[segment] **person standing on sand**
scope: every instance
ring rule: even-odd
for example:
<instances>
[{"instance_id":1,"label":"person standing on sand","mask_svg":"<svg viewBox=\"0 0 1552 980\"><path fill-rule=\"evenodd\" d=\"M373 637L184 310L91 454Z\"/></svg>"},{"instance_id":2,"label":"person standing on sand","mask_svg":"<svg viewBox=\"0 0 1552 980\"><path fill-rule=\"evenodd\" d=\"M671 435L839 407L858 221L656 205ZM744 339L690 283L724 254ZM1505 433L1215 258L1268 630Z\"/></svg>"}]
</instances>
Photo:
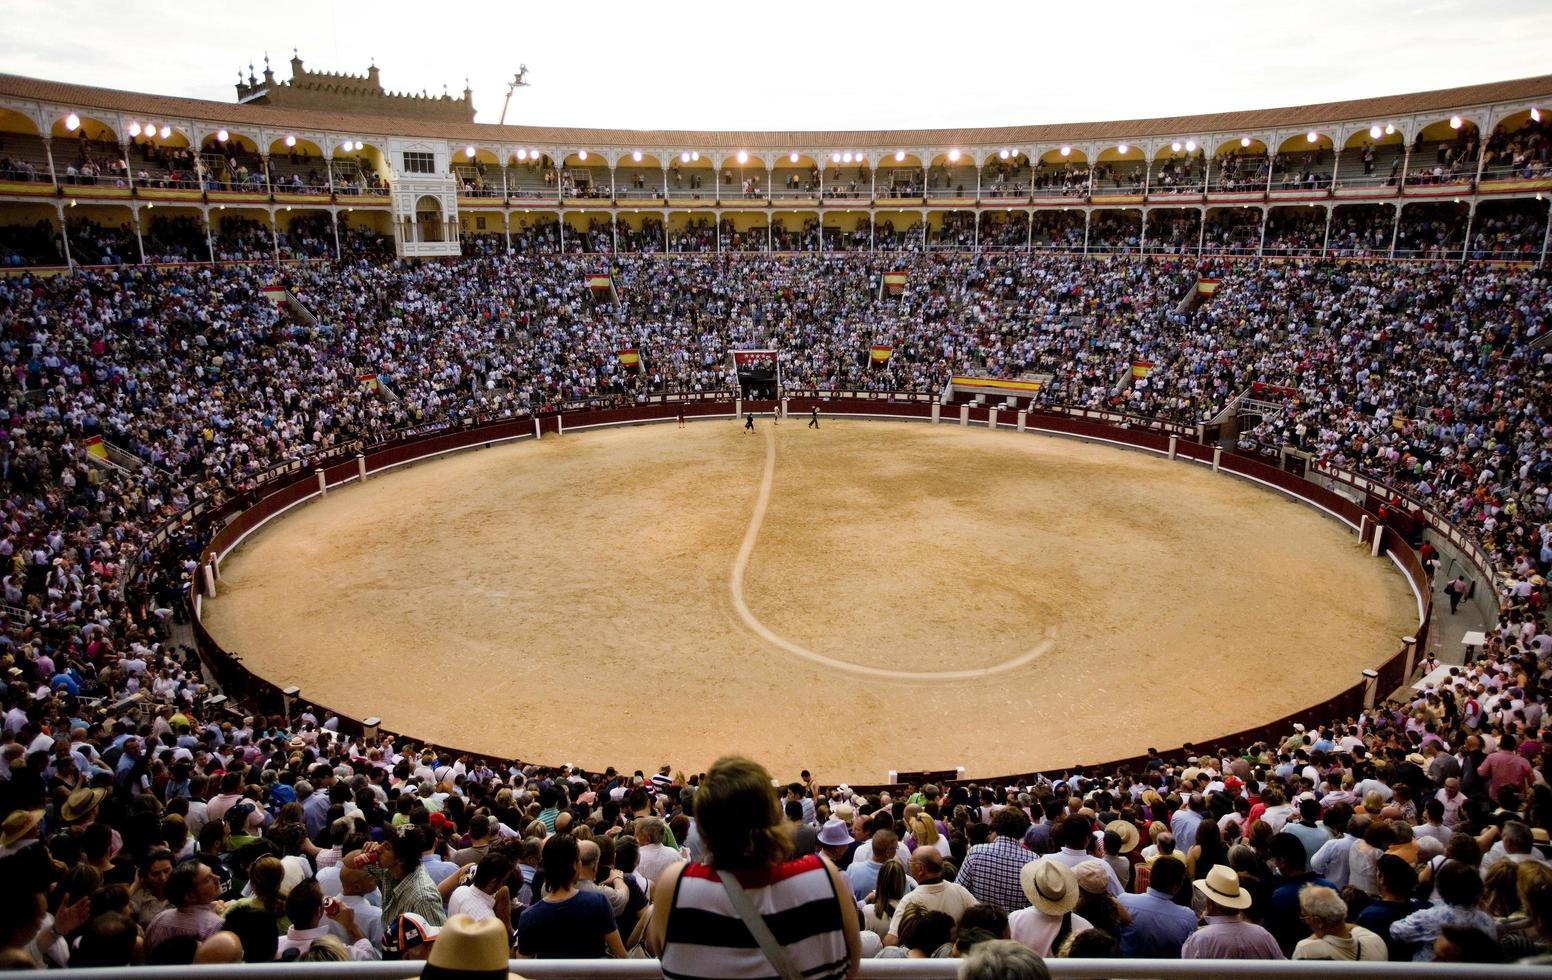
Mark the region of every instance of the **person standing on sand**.
<instances>
[{"instance_id":1,"label":"person standing on sand","mask_svg":"<svg viewBox=\"0 0 1552 980\"><path fill-rule=\"evenodd\" d=\"M686 416L684 404L682 401L678 404L678 428L683 428L686 424Z\"/></svg>"},{"instance_id":2,"label":"person standing on sand","mask_svg":"<svg viewBox=\"0 0 1552 980\"><path fill-rule=\"evenodd\" d=\"M752 434L754 431L754 416L752 412L746 414L744 430L747 433Z\"/></svg>"},{"instance_id":3,"label":"person standing on sand","mask_svg":"<svg viewBox=\"0 0 1552 980\"><path fill-rule=\"evenodd\" d=\"M811 406L811 416L807 427L816 429L819 428L818 419L818 414L817 405Z\"/></svg>"}]
</instances>

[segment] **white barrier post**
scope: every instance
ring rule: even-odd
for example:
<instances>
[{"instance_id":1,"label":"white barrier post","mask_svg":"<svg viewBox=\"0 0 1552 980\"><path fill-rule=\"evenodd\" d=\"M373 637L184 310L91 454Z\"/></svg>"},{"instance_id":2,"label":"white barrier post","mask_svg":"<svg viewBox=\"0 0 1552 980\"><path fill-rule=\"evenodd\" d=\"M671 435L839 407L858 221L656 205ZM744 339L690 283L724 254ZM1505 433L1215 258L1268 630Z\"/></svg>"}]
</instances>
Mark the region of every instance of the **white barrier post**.
<instances>
[{"instance_id":1,"label":"white barrier post","mask_svg":"<svg viewBox=\"0 0 1552 980\"><path fill-rule=\"evenodd\" d=\"M790 418L789 407L789 398L784 396L781 400L780 407L780 416Z\"/></svg>"},{"instance_id":2,"label":"white barrier post","mask_svg":"<svg viewBox=\"0 0 1552 980\"><path fill-rule=\"evenodd\" d=\"M535 416L534 423L535 435L536 439L542 439L542 433L540 420Z\"/></svg>"},{"instance_id":3,"label":"white barrier post","mask_svg":"<svg viewBox=\"0 0 1552 980\"><path fill-rule=\"evenodd\" d=\"M283 703L285 716L289 719L291 716L294 701L299 697L300 691L299 687L293 685L283 690Z\"/></svg>"},{"instance_id":4,"label":"white barrier post","mask_svg":"<svg viewBox=\"0 0 1552 980\"><path fill-rule=\"evenodd\" d=\"M968 403L960 405L960 425L966 427L968 426L969 422L970 405Z\"/></svg>"},{"instance_id":5,"label":"white barrier post","mask_svg":"<svg viewBox=\"0 0 1552 980\"><path fill-rule=\"evenodd\" d=\"M1403 683L1411 679L1415 665L1416 648L1417 640L1415 636L1409 635L1401 637L1406 650L1405 673L1403 677Z\"/></svg>"},{"instance_id":6,"label":"white barrier post","mask_svg":"<svg viewBox=\"0 0 1552 980\"><path fill-rule=\"evenodd\" d=\"M941 408L941 403L934 401L931 406L931 424L937 424L940 422Z\"/></svg>"},{"instance_id":7,"label":"white barrier post","mask_svg":"<svg viewBox=\"0 0 1552 980\"><path fill-rule=\"evenodd\" d=\"M1176 460L1178 447L1178 435L1172 433L1169 437L1168 450L1168 459L1172 461Z\"/></svg>"},{"instance_id":8,"label":"white barrier post","mask_svg":"<svg viewBox=\"0 0 1552 980\"><path fill-rule=\"evenodd\" d=\"M367 479L367 473L366 460L363 453L358 453L356 457L358 468L358 475L360 482L364 483Z\"/></svg>"},{"instance_id":9,"label":"white barrier post","mask_svg":"<svg viewBox=\"0 0 1552 980\"><path fill-rule=\"evenodd\" d=\"M315 471L316 475L318 488L320 495L326 496L327 492L327 485L326 476L324 470L320 468Z\"/></svg>"},{"instance_id":10,"label":"white barrier post","mask_svg":"<svg viewBox=\"0 0 1552 980\"><path fill-rule=\"evenodd\" d=\"M216 596L216 590L214 570L209 563L202 565L206 596L212 598Z\"/></svg>"},{"instance_id":11,"label":"white barrier post","mask_svg":"<svg viewBox=\"0 0 1552 980\"><path fill-rule=\"evenodd\" d=\"M988 416L988 420L987 427L994 430L997 426L997 419L999 410L996 406L989 409Z\"/></svg>"},{"instance_id":12,"label":"white barrier post","mask_svg":"<svg viewBox=\"0 0 1552 980\"><path fill-rule=\"evenodd\" d=\"M1366 668L1361 672L1364 679L1364 706L1366 711L1372 710L1376 701L1378 672L1371 668Z\"/></svg>"},{"instance_id":13,"label":"white barrier post","mask_svg":"<svg viewBox=\"0 0 1552 980\"><path fill-rule=\"evenodd\" d=\"M741 396L735 400L735 410L733 418L736 422L743 414Z\"/></svg>"},{"instance_id":14,"label":"white barrier post","mask_svg":"<svg viewBox=\"0 0 1552 980\"><path fill-rule=\"evenodd\" d=\"M1359 528L1359 536L1361 542L1367 534L1368 530L1369 520L1368 516L1365 512L1361 517Z\"/></svg>"},{"instance_id":15,"label":"white barrier post","mask_svg":"<svg viewBox=\"0 0 1552 980\"><path fill-rule=\"evenodd\" d=\"M886 783L890 785L895 785L898 781L897 770L888 770L886 773Z\"/></svg>"},{"instance_id":16,"label":"white barrier post","mask_svg":"<svg viewBox=\"0 0 1552 980\"><path fill-rule=\"evenodd\" d=\"M557 424L557 435L562 435L564 430L563 419L563 415L558 413L556 418Z\"/></svg>"},{"instance_id":17,"label":"white barrier post","mask_svg":"<svg viewBox=\"0 0 1552 980\"><path fill-rule=\"evenodd\" d=\"M1371 549L1371 556L1378 557L1382 554L1383 548L1384 537L1386 530L1384 525L1376 523L1372 540Z\"/></svg>"},{"instance_id":18,"label":"white barrier post","mask_svg":"<svg viewBox=\"0 0 1552 980\"><path fill-rule=\"evenodd\" d=\"M221 576L220 557L215 551L209 551L207 560L214 570L215 575L218 580Z\"/></svg>"},{"instance_id":19,"label":"white barrier post","mask_svg":"<svg viewBox=\"0 0 1552 980\"><path fill-rule=\"evenodd\" d=\"M380 718L375 716L364 719L363 724L363 743L369 745L377 740L379 727L381 723Z\"/></svg>"},{"instance_id":20,"label":"white barrier post","mask_svg":"<svg viewBox=\"0 0 1552 980\"><path fill-rule=\"evenodd\" d=\"M1222 448L1223 447L1219 446L1214 448L1212 467L1213 472L1216 473L1220 471Z\"/></svg>"},{"instance_id":21,"label":"white barrier post","mask_svg":"<svg viewBox=\"0 0 1552 980\"><path fill-rule=\"evenodd\" d=\"M1026 431L1028 413L1027 410L1019 410L1017 414L1017 431L1021 433Z\"/></svg>"}]
</instances>

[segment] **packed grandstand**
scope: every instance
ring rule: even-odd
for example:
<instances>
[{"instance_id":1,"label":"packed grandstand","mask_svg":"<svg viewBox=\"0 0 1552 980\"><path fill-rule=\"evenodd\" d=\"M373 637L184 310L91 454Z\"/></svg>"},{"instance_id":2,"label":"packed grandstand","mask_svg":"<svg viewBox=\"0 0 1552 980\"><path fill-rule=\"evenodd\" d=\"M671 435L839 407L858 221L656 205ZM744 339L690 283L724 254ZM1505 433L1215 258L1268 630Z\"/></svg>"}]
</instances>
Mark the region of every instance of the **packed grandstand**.
<instances>
[{"instance_id":1,"label":"packed grandstand","mask_svg":"<svg viewBox=\"0 0 1552 980\"><path fill-rule=\"evenodd\" d=\"M455 123L428 157L448 190L436 211L387 200L397 181L419 179L385 131L380 150L298 113L136 95L0 77L1 356L5 360L0 636L6 678L0 774L0 963L44 967L433 957L493 919L515 955L577 959L645 949L673 976L726 976L766 965L709 868L726 868L786 910L772 927L810 976L842 976L862 957L1005 957L1008 976L1022 956L1510 962L1552 955L1552 728L1544 709L1552 662L1545 576L1552 572L1548 229L1549 135L1533 97L1552 97L1548 78L1285 113L1274 132L1174 119L1092 132L955 134L840 151L708 139L703 149L607 145L607 168L541 134ZM491 759L385 732L294 699L256 698L187 636L216 524L287 479L409 437L651 403L736 399L732 350L777 349L784 388L817 396L939 397L955 376L1043 379L1022 409L1172 424L1198 437L1249 391L1284 401L1240 430L1229 452L1281 455L1374 481L1391 516L1426 511L1437 524L1401 525L1433 575L1446 527L1489 566L1447 585L1452 609L1469 587L1498 613L1467 661L1423 688L1401 687L1240 744L1152 751L1130 766L1032 774L1018 782L927 778L855 789L730 759L706 773L585 771L549 760Z\"/></svg>"}]
</instances>

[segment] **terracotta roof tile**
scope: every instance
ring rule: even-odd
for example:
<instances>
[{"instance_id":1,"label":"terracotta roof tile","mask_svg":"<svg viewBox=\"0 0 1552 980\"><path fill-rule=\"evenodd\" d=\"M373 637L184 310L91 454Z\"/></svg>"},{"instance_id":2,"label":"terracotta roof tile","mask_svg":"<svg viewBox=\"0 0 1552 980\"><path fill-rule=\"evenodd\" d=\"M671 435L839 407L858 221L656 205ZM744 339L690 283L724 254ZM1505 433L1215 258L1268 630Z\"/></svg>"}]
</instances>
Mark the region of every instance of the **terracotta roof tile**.
<instances>
[{"instance_id":1,"label":"terracotta roof tile","mask_svg":"<svg viewBox=\"0 0 1552 980\"><path fill-rule=\"evenodd\" d=\"M0 97L64 104L78 111L102 110L133 115L190 119L242 131L244 127L320 131L345 135L423 137L481 144L554 144L582 148L628 147L649 150L834 147L893 150L897 147L1016 144L1033 146L1061 142L1105 141L1327 125L1347 121L1382 120L1429 112L1442 113L1501 102L1552 101L1552 75L1405 94L1301 106L1161 118L977 128L857 131L643 131L612 129L535 127L434 121L239 104L121 91L0 73Z\"/></svg>"}]
</instances>

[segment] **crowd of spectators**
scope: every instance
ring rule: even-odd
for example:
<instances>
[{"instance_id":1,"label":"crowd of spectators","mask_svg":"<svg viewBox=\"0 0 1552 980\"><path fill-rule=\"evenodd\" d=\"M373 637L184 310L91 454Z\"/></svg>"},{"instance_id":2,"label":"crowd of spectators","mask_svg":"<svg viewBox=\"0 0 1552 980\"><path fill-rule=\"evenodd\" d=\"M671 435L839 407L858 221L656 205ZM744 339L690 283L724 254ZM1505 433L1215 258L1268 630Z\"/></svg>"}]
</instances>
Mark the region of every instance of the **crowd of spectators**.
<instances>
[{"instance_id":1,"label":"crowd of spectators","mask_svg":"<svg viewBox=\"0 0 1552 980\"><path fill-rule=\"evenodd\" d=\"M1546 505L1552 470L1542 338L1552 300L1548 273L1475 264L1212 263L1182 258L932 254L613 258L610 296L590 293L596 257L493 255L443 263L354 261L286 266L121 267L66 276L0 278L5 441L0 467L1 667L0 803L6 961L42 965L417 956L449 914L499 919L519 954L588 956L651 942L657 882L680 858L705 858L697 776L590 773L468 758L389 738L366 742L329 716L245 717L213 705L197 658L172 642L201 546L192 526L153 548L150 535L187 506L243 494L275 463L488 416L731 388L730 347L775 346L789 389L938 392L949 374L1050 375L1040 400L1199 423L1257 381L1295 393L1246 440L1294 447L1401 487L1477 539L1503 571L1506 611L1477 660L1429 690L1308 732L1091 779L1063 776L1010 786L917 786L894 797L798 782L785 793L786 857L833 863L849 887L861 955L949 956L1006 937L1040 955L1506 959L1546 953L1552 936L1552 878L1544 843L1552 824L1552 731L1542 710L1552 651L1542 612L1552 552ZM261 288L278 280L312 316L269 303ZM91 460L83 442L100 435L121 454L113 467ZM1184 304L1200 275L1221 281L1212 299ZM875 342L896 349L882 366L865 356ZM881 289L884 272L907 273L900 292ZM321 234L301 217L287 235ZM638 349L639 371L613 355Z\"/></svg>"}]
</instances>

